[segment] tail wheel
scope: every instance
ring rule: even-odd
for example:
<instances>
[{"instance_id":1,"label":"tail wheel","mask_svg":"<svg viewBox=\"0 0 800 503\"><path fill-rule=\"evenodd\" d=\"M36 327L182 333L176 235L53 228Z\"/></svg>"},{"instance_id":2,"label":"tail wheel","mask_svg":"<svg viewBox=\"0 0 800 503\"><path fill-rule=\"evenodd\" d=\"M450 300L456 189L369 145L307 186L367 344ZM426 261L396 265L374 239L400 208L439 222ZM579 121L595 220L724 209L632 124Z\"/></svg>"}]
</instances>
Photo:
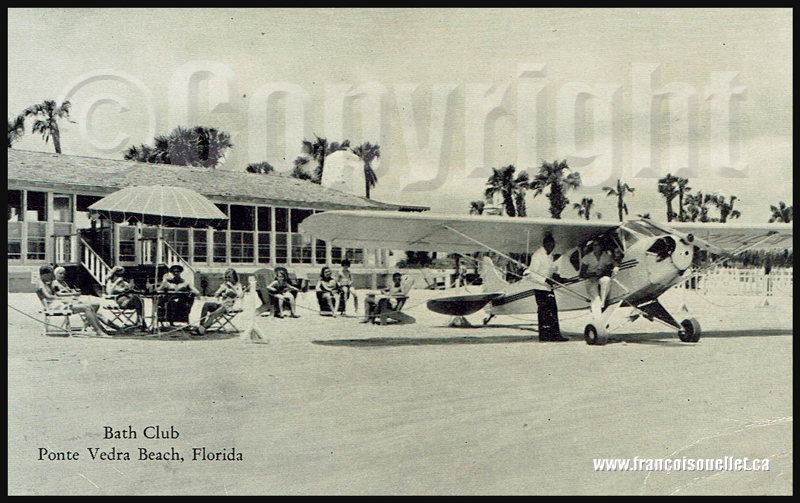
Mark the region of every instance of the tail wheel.
<instances>
[{"instance_id":1,"label":"tail wheel","mask_svg":"<svg viewBox=\"0 0 800 503\"><path fill-rule=\"evenodd\" d=\"M694 318L690 318L688 319L684 319L681 323L682 330L679 331L679 337L682 342L691 342L693 343L698 342L701 336L701 330L699 322Z\"/></svg>"},{"instance_id":2,"label":"tail wheel","mask_svg":"<svg viewBox=\"0 0 800 503\"><path fill-rule=\"evenodd\" d=\"M597 329L595 325L589 324L585 326L584 334L586 343L590 345L605 345L608 341L608 335L603 331Z\"/></svg>"}]
</instances>

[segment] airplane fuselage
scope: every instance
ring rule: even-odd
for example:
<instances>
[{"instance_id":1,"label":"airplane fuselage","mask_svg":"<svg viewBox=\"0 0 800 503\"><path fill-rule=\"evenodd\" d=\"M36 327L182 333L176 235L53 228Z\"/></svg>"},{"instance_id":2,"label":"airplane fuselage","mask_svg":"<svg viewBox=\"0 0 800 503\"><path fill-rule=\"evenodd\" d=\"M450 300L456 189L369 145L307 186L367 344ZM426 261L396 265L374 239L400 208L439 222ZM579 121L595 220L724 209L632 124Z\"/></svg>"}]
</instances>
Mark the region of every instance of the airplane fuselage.
<instances>
[{"instance_id":1,"label":"airplane fuselage","mask_svg":"<svg viewBox=\"0 0 800 503\"><path fill-rule=\"evenodd\" d=\"M612 303L624 300L629 303L636 304L656 298L681 280L684 273L691 265L694 246L673 235L641 237L625 249L624 254L611 275L611 280L607 303ZM580 251L575 247L562 255L557 261L558 273L563 280L553 288L559 311L587 309L591 298L596 294L597 282L580 276ZM530 275L517 282L509 284L502 291L503 295L491 301L485 308L488 313L498 315L530 314L538 312L534 295L536 284ZM497 274L493 270L483 274Z\"/></svg>"}]
</instances>

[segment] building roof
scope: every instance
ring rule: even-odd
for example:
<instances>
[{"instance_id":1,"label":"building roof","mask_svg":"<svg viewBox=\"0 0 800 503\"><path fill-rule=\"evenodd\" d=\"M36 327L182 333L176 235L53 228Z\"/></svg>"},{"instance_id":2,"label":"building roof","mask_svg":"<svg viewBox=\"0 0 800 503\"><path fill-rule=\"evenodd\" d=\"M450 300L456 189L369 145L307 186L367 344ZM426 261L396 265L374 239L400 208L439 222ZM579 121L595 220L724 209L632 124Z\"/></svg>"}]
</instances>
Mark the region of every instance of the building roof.
<instances>
[{"instance_id":1,"label":"building roof","mask_svg":"<svg viewBox=\"0 0 800 503\"><path fill-rule=\"evenodd\" d=\"M360 209L414 211L425 211L430 208L398 205L371 200L309 182L283 176L258 174L220 169L212 169L99 158L19 150L8 148L8 183L30 184L39 187L66 188L93 194L107 194L128 186L149 185L164 185L188 188L215 200L223 200L254 203L300 206L317 209Z\"/></svg>"}]
</instances>

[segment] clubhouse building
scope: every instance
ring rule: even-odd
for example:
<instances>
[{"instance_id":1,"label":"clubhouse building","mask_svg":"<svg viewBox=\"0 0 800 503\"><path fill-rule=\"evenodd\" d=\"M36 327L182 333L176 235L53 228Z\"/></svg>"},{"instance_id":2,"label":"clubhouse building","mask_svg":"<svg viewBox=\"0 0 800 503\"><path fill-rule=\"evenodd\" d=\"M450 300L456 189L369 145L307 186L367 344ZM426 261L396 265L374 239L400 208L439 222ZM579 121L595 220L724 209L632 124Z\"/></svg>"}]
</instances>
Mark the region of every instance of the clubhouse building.
<instances>
[{"instance_id":1,"label":"clubhouse building","mask_svg":"<svg viewBox=\"0 0 800 503\"><path fill-rule=\"evenodd\" d=\"M8 149L8 246L9 292L33 291L39 267L44 264L61 265L67 268L71 277L79 282L100 284L110 268L118 264L132 269L156 266L154 257L161 256L164 264L181 263L198 285L204 283L212 288L229 266L244 274L283 265L299 278L315 278L323 265L335 266L346 258L350 259L356 282L369 287L390 271L389 251L341 248L298 232L299 223L313 213L329 210L422 211L429 208L397 205L375 201L309 182L283 176L106 159ZM152 185L185 187L206 196L230 218L221 228L163 228L163 254L156 254L158 229L138 222L116 223L103 219L90 219L88 207L103 197L125 187Z\"/></svg>"}]
</instances>

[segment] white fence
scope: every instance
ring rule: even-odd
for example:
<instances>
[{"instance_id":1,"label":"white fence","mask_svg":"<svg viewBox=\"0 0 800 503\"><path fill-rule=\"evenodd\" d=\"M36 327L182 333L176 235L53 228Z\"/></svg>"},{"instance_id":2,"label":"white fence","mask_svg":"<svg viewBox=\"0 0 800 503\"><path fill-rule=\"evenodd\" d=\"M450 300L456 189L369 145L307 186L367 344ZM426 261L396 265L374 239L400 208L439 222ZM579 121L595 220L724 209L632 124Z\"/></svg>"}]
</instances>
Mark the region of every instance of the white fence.
<instances>
[{"instance_id":1,"label":"white fence","mask_svg":"<svg viewBox=\"0 0 800 503\"><path fill-rule=\"evenodd\" d=\"M684 288L714 295L725 295L784 296L793 297L793 268L773 268L768 276L763 268L751 269L717 268L682 284L675 286L679 288Z\"/></svg>"}]
</instances>

